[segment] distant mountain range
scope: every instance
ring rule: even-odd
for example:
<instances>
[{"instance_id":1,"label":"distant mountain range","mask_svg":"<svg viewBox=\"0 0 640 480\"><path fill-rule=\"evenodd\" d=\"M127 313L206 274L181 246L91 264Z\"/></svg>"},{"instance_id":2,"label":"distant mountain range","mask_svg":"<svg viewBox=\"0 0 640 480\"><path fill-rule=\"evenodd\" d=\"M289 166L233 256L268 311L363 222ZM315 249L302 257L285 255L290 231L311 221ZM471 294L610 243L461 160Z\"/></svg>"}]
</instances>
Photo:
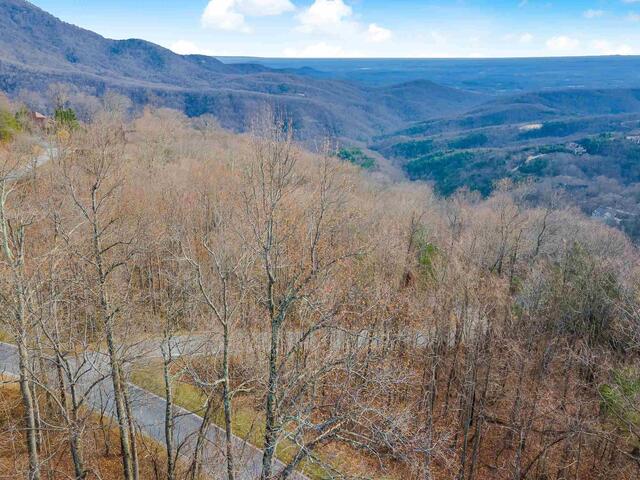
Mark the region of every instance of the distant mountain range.
<instances>
[{"instance_id":1,"label":"distant mountain range","mask_svg":"<svg viewBox=\"0 0 640 480\"><path fill-rule=\"evenodd\" d=\"M92 32L64 22L24 0L0 0L0 90L15 96L22 90L44 93L51 83L69 83L86 93L99 96L108 90L120 92L131 98L137 106L150 102L182 110L191 116L209 113L215 115L223 126L242 131L264 103L284 112L292 118L297 131L302 138L332 137L365 140L374 135L400 128L410 122L462 112L486 99L483 95L438 85L424 80L416 80L393 86L374 87L333 79L314 78L297 74L295 69L275 69L251 63L226 64L214 58L200 55L178 55L167 49L143 40L110 40Z\"/></svg>"},{"instance_id":2,"label":"distant mountain range","mask_svg":"<svg viewBox=\"0 0 640 480\"><path fill-rule=\"evenodd\" d=\"M425 78L442 85L496 95L502 95L541 90L617 88L632 88L640 86L640 56L593 56L587 57L505 58L417 58L320 59L231 57L217 57L225 63L256 63L271 68L285 69L316 78L343 79L371 86L383 86Z\"/></svg>"},{"instance_id":3,"label":"distant mountain range","mask_svg":"<svg viewBox=\"0 0 640 480\"><path fill-rule=\"evenodd\" d=\"M190 116L213 114L224 127L243 132L266 104L290 117L299 139L313 144L327 137L339 140L347 158L359 155L393 177L430 181L445 196L465 187L489 195L501 178L532 185L531 197L541 200L552 190L566 192L566 203L574 203L593 216L614 212L609 220L640 241L640 57L613 57L564 59L424 60L316 60L215 58L197 55L181 55L143 40L112 40L62 21L23 0L0 0L0 90L12 96L45 101L52 83L72 84L77 96L101 96L111 90L128 96L138 109L148 104L181 110Z\"/></svg>"}]
</instances>

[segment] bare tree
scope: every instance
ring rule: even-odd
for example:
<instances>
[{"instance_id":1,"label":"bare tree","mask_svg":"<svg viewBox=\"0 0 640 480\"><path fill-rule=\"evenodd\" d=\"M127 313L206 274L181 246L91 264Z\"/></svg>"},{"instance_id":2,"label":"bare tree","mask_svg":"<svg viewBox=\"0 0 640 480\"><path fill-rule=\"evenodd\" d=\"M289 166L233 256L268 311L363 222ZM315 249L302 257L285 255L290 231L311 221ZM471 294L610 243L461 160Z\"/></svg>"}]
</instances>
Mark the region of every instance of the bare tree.
<instances>
[{"instance_id":1,"label":"bare tree","mask_svg":"<svg viewBox=\"0 0 640 480\"><path fill-rule=\"evenodd\" d=\"M75 148L61 149L60 166L63 192L70 201L70 207L75 216L62 213L61 217L68 221L60 227L70 249L91 268L93 273L91 280L97 326L104 329L109 357L109 365L120 438L124 477L128 480L136 480L138 475L135 444L135 432L128 412L126 384L123 369L123 351L122 338L117 339L117 322L124 308L129 289L125 269L134 252L133 248L136 234L135 228L129 228L121 199L123 184L124 147L122 126L106 123L95 123L87 133L79 134ZM119 273L123 275L116 279Z\"/></svg>"},{"instance_id":2,"label":"bare tree","mask_svg":"<svg viewBox=\"0 0 640 480\"><path fill-rule=\"evenodd\" d=\"M249 287L248 271L253 261L251 252L242 248L241 238L233 231L232 222L236 213L233 205L228 203L216 204L205 191L201 201L202 207L201 218L195 238L183 241L183 254L195 273L195 278L202 300L222 330L222 363L219 382L222 386L222 395L226 440L227 475L229 480L234 480L235 474L233 447L233 410L232 406L233 390L230 373L230 358L233 353L230 348L230 341ZM198 249L203 255L196 256Z\"/></svg>"},{"instance_id":3,"label":"bare tree","mask_svg":"<svg viewBox=\"0 0 640 480\"><path fill-rule=\"evenodd\" d=\"M24 408L26 440L29 458L29 480L37 480L41 479L39 451L39 429L37 399L34 395L34 382L31 368L32 360L29 352L34 324L30 306L36 287L33 277L34 265L27 265L32 261L27 235L29 229L36 220L36 212L29 206L28 189L22 191L11 183L19 180L23 166L18 155L6 153L0 157L0 239L2 250L2 261L0 266L4 272L1 276L0 300L4 311L2 317L3 323L9 327L18 348L19 366L19 379L22 402Z\"/></svg>"},{"instance_id":4,"label":"bare tree","mask_svg":"<svg viewBox=\"0 0 640 480\"><path fill-rule=\"evenodd\" d=\"M269 327L268 372L265 390L265 426L264 451L261 478L265 480L273 477L273 461L277 445L284 435L300 440L304 438L303 432L317 431L317 435L312 441L302 444L291 463L281 475L285 478L318 445L334 432L340 422L334 419L323 424L309 425L307 415L297 418L297 426L293 432L287 432L285 425L290 420L296 421L285 407L295 405L295 398L300 399L306 388L300 385L306 375L300 371L293 373L287 382L283 382L283 375L309 338L335 321L338 308L334 301L322 297L320 290L332 270L357 253L349 244L346 249L330 249L331 235L338 232L341 219L336 213L342 200L334 166L328 158L318 166L318 184L308 204L298 196L299 190L305 180L296 169L299 153L293 141L290 124L267 115L253 139L252 162L247 169L244 191L244 218L251 229L244 241L258 259L261 267L257 282L262 285L257 300L263 311ZM283 350L283 333L287 320L293 321L301 307L310 313L307 323L298 317L296 339ZM307 372L309 378L305 385L314 385L313 379L332 368L330 364Z\"/></svg>"}]
</instances>

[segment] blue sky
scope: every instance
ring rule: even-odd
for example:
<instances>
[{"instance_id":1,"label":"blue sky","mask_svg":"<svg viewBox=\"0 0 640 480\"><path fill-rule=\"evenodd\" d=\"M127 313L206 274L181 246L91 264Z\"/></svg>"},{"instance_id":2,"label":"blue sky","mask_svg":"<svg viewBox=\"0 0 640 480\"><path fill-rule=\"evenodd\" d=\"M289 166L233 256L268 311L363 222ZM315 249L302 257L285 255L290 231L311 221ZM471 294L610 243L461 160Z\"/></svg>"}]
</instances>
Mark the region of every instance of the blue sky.
<instances>
[{"instance_id":1,"label":"blue sky","mask_svg":"<svg viewBox=\"0 0 640 480\"><path fill-rule=\"evenodd\" d=\"M640 0L284 0L47 0L32 0L36 5L71 23L90 29L110 38L143 38L170 48L179 53L197 53L216 55L283 57L505 57L640 54Z\"/></svg>"}]
</instances>

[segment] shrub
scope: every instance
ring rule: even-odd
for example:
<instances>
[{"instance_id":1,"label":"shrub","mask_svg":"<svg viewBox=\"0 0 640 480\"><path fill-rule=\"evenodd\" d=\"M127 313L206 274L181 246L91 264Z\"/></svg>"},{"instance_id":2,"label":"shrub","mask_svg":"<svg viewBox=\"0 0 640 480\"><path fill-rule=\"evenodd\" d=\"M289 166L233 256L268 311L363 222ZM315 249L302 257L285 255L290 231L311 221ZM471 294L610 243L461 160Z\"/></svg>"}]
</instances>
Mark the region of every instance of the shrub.
<instances>
[{"instance_id":1,"label":"shrub","mask_svg":"<svg viewBox=\"0 0 640 480\"><path fill-rule=\"evenodd\" d=\"M637 436L637 432L640 427L640 376L636 370L630 369L613 370L613 377L611 382L607 384L603 384L599 389L601 400L601 411L610 418L621 428L635 434L636 436L636 441L640 440Z\"/></svg>"},{"instance_id":2,"label":"shrub","mask_svg":"<svg viewBox=\"0 0 640 480\"><path fill-rule=\"evenodd\" d=\"M548 297L547 305L549 309L547 317L551 322L552 329L561 334L567 334L587 339L591 343L605 343L610 340L615 317L616 301L620 296L620 288L615 271L587 251L578 243L574 243L568 250L563 258L553 267L547 287Z\"/></svg>"},{"instance_id":3,"label":"shrub","mask_svg":"<svg viewBox=\"0 0 640 480\"><path fill-rule=\"evenodd\" d=\"M20 124L14 115L10 112L6 110L0 110L0 141L7 141L12 139L15 135L15 134L21 130Z\"/></svg>"}]
</instances>

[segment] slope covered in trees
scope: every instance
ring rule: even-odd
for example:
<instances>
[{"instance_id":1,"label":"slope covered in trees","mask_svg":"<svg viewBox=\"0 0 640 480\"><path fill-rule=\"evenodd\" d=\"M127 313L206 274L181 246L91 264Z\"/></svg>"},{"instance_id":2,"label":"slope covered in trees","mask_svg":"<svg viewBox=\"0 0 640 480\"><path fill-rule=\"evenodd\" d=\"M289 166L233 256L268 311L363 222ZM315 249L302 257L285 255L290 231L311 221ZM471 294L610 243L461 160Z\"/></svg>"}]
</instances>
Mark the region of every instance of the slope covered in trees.
<instances>
[{"instance_id":1,"label":"slope covered in trees","mask_svg":"<svg viewBox=\"0 0 640 480\"><path fill-rule=\"evenodd\" d=\"M551 190L561 196L563 203L577 206L585 213L600 218L609 214L605 220L611 225L618 226L637 241L640 210L637 203L640 118L640 92L635 89L573 89L537 92L495 99L456 117L425 121L391 135L379 137L374 148L404 170L410 179L430 181L439 193L449 195L464 187L488 196L505 179L527 185L532 200L548 198Z\"/></svg>"},{"instance_id":2,"label":"slope covered in trees","mask_svg":"<svg viewBox=\"0 0 640 480\"><path fill-rule=\"evenodd\" d=\"M252 117L265 103L275 110L286 111L294 123L299 137L311 141L321 137L342 137L363 140L386 131L399 129L409 122L461 111L482 101L483 96L465 91L424 82L400 82L394 87L370 87L345 81L304 77L295 72L272 69L255 64L225 64L215 58L199 55L179 55L158 45L139 39L111 40L92 32L64 22L24 0L0 0L0 91L28 100L32 108L43 111L51 110L56 106L48 104L47 88L54 83L63 83L71 86L77 103L82 103L86 96L103 97L107 91L116 91L126 96L140 109L148 104L181 110L191 116L213 114L227 128L242 131L248 131Z\"/></svg>"},{"instance_id":3,"label":"slope covered in trees","mask_svg":"<svg viewBox=\"0 0 640 480\"><path fill-rule=\"evenodd\" d=\"M52 461L37 442L60 432L72 440L64 447L78 473L88 469L83 451L94 430L81 404L76 365L101 350L112 369L108 379L116 392L116 423L124 479L136 478L144 448L132 433L130 401L123 386L149 357L146 377L157 375L169 405L184 402L185 385L207 401L191 405L209 421L219 421L226 433L246 436L264 450L260 478L288 478L299 468L313 478L431 478L435 479L588 478L637 478L639 471L639 254L623 234L569 209L530 206L525 195L504 183L487 198L462 193L440 200L426 185L380 182L364 169L329 152L312 155L293 142L289 123L269 113L255 120L253 133L241 136L223 130L204 118L190 120L175 111L149 110L131 122L111 107L86 124L55 124L46 140L56 150L50 162L31 172L34 139L24 132L0 148L0 320L2 333L18 346L23 366L19 380L27 430L11 444L27 450L31 478L43 478ZM201 454L179 459L171 431L175 413L170 407L163 415L168 459L153 474L160 479L196 478L207 462ZM237 478L240 460L220 439L228 479ZM177 338L205 343L205 352L176 354ZM161 346L151 356L141 346L151 338ZM284 471L273 469L276 457L286 462Z\"/></svg>"}]
</instances>

